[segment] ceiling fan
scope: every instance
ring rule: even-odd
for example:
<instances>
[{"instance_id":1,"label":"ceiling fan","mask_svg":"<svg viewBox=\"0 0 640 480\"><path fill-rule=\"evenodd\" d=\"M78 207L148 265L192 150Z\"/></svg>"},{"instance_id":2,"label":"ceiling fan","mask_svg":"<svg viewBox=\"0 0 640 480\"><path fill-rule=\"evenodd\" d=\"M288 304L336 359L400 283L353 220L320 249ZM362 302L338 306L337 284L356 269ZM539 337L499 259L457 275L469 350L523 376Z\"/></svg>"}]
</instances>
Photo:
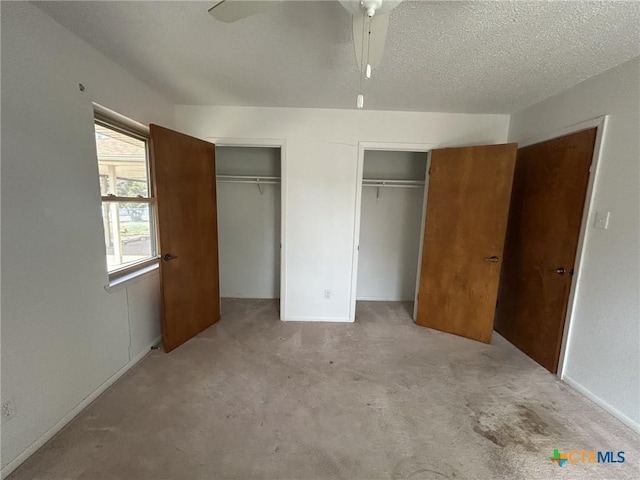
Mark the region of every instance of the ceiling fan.
<instances>
[{"instance_id":1,"label":"ceiling fan","mask_svg":"<svg viewBox=\"0 0 640 480\"><path fill-rule=\"evenodd\" d=\"M404 0L339 0L340 4L353 16L353 34L357 63L361 72L366 78L370 78L372 68L379 65L383 54L389 21L389 12L399 5ZM261 12L283 1L260 0L256 1L234 0L221 0L208 10L210 15L222 22L231 23ZM360 99L357 104L360 108Z\"/></svg>"}]
</instances>

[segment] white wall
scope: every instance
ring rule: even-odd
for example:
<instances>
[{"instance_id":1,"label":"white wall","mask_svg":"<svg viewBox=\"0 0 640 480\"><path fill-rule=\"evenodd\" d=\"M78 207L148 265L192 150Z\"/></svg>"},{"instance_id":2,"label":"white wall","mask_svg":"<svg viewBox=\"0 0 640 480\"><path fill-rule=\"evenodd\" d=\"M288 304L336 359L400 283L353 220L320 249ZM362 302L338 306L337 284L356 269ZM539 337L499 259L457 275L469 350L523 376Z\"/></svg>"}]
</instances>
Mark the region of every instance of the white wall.
<instances>
[{"instance_id":1,"label":"white wall","mask_svg":"<svg viewBox=\"0 0 640 480\"><path fill-rule=\"evenodd\" d=\"M363 186L361 201L360 229L358 261L357 300L414 301L417 269L424 197L424 188L415 188L381 187L378 197L378 187ZM363 179L425 180L427 154L407 151L365 151L363 166Z\"/></svg>"},{"instance_id":2,"label":"white wall","mask_svg":"<svg viewBox=\"0 0 640 480\"><path fill-rule=\"evenodd\" d=\"M18 413L2 425L2 471L5 475L76 412L76 408L146 350L159 337L159 304L157 272L112 293L105 292L107 278L93 123L92 102L96 102L143 123L154 122L172 126L174 109L168 102L28 2L2 2L2 64L2 305L1 374L2 400L13 399ZM79 92L79 82L87 88Z\"/></svg>"},{"instance_id":3,"label":"white wall","mask_svg":"<svg viewBox=\"0 0 640 480\"><path fill-rule=\"evenodd\" d=\"M222 297L243 298L280 298L280 201L281 187L276 184L261 184L262 194L256 184L227 183L218 181L217 186L220 292ZM218 175L243 175L280 177L280 149L259 147L216 147L216 169Z\"/></svg>"},{"instance_id":4,"label":"white wall","mask_svg":"<svg viewBox=\"0 0 640 480\"><path fill-rule=\"evenodd\" d=\"M581 83L570 89L513 115L509 132L510 141L522 141L606 114L610 115L603 146L594 193L594 210L611 211L609 230L594 229L592 217L588 219L584 261L581 267L581 280L577 291L575 313L569 332L563 378L640 431L640 223L640 57Z\"/></svg>"},{"instance_id":5,"label":"white wall","mask_svg":"<svg viewBox=\"0 0 640 480\"><path fill-rule=\"evenodd\" d=\"M488 115L312 109L188 106L176 106L176 127L183 132L205 139L284 139L284 185L285 235L283 239L285 268L283 318L291 320L315 320L348 321L351 297L351 276L353 264L358 141L409 143L433 143L443 146L506 142L509 117L505 115ZM324 300L324 289L332 290L331 300Z\"/></svg>"}]
</instances>

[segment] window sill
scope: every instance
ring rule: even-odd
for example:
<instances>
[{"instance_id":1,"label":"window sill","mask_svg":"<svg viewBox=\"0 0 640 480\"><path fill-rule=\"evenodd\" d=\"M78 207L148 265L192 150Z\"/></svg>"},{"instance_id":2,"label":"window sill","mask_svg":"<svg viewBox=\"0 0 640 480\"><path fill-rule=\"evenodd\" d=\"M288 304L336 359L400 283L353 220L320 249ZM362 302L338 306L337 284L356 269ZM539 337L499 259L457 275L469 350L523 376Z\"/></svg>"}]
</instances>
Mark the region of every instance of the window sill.
<instances>
[{"instance_id":1,"label":"window sill","mask_svg":"<svg viewBox=\"0 0 640 480\"><path fill-rule=\"evenodd\" d=\"M142 266L138 269L132 271L109 281L109 284L104 287L107 292L112 293L125 287L129 284L155 272L159 269L159 259L156 259L153 263Z\"/></svg>"}]
</instances>

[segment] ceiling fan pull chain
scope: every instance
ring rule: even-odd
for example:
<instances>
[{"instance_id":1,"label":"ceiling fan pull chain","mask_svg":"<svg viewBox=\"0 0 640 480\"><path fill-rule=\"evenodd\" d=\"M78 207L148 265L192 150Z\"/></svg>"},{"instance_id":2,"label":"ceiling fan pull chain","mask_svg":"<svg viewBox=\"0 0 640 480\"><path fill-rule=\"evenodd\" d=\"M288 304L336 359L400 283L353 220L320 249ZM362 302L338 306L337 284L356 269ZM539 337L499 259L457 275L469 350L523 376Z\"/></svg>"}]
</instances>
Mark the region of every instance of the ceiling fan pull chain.
<instances>
[{"instance_id":1,"label":"ceiling fan pull chain","mask_svg":"<svg viewBox=\"0 0 640 480\"><path fill-rule=\"evenodd\" d=\"M357 99L356 105L358 109L363 109L364 105L363 86L363 80L365 65L364 67L365 56L364 58L365 32L365 15L363 15L363 25L362 32L363 30L362 38L361 53L360 64L359 93Z\"/></svg>"},{"instance_id":2,"label":"ceiling fan pull chain","mask_svg":"<svg viewBox=\"0 0 640 480\"><path fill-rule=\"evenodd\" d=\"M371 37L371 25L372 17L370 16L369 15L368 20L369 25L367 30L368 32L367 53L366 68L365 77L368 79L372 78L371 77L371 69L370 59Z\"/></svg>"}]
</instances>

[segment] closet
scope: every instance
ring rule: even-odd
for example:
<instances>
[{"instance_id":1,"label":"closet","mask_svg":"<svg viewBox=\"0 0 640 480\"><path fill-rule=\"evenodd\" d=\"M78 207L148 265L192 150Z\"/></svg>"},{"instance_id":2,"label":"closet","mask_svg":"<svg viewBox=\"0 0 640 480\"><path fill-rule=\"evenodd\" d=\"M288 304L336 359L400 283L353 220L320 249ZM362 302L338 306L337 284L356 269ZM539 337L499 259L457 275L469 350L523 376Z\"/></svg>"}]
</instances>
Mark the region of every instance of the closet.
<instances>
[{"instance_id":1,"label":"closet","mask_svg":"<svg viewBox=\"0 0 640 480\"><path fill-rule=\"evenodd\" d=\"M423 212L425 204L425 180L427 164L427 153L423 152L366 150L364 153L357 280L356 300L413 302L415 298Z\"/></svg>"},{"instance_id":2,"label":"closet","mask_svg":"<svg viewBox=\"0 0 640 480\"><path fill-rule=\"evenodd\" d=\"M281 173L281 148L256 147L216 146L216 159L220 292L221 297L275 299L280 297Z\"/></svg>"}]
</instances>

